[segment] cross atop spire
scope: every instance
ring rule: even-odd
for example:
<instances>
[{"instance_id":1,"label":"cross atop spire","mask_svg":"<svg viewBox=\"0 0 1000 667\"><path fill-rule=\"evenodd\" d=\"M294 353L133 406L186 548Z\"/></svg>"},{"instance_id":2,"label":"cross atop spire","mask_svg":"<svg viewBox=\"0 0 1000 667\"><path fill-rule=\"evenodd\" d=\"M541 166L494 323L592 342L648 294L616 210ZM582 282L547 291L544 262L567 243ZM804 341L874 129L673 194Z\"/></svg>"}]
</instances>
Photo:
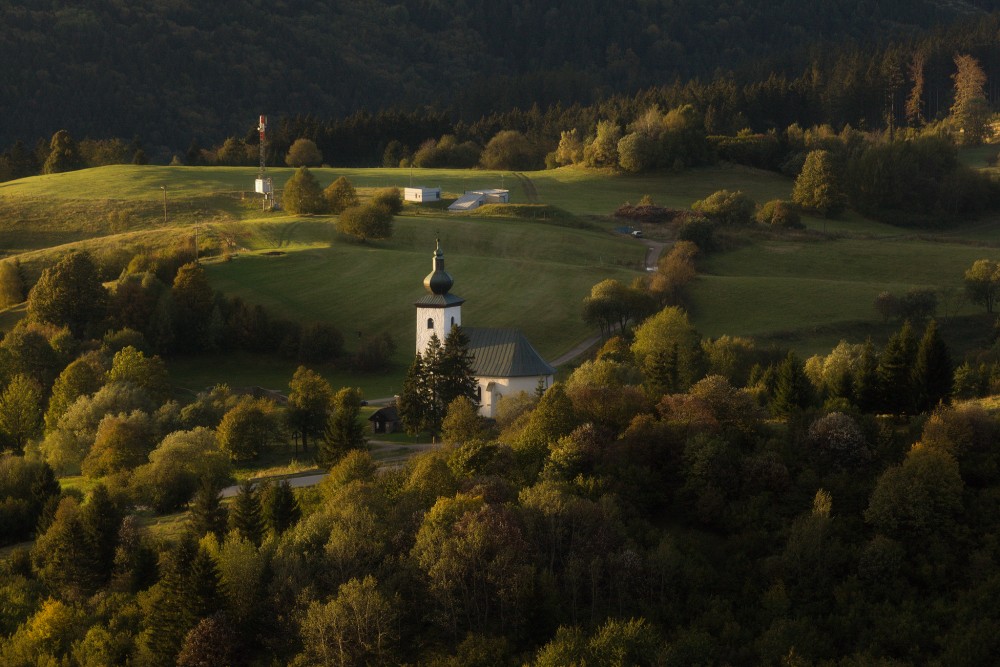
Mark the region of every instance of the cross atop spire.
<instances>
[{"instance_id":1,"label":"cross atop spire","mask_svg":"<svg viewBox=\"0 0 1000 667\"><path fill-rule=\"evenodd\" d=\"M437 239L435 252L433 257L432 268L432 272L427 275L423 282L426 289L433 294L438 295L446 295L454 283L453 278L444 270L444 259L443 252L440 245L440 239Z\"/></svg>"}]
</instances>

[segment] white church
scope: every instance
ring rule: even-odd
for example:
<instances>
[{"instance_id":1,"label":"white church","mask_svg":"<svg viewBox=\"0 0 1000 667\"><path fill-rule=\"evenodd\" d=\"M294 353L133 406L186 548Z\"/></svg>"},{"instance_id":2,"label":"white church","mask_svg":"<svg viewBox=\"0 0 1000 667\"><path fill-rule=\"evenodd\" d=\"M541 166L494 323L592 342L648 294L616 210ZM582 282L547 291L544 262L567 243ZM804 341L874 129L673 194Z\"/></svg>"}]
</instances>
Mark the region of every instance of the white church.
<instances>
[{"instance_id":1,"label":"white church","mask_svg":"<svg viewBox=\"0 0 1000 667\"><path fill-rule=\"evenodd\" d=\"M481 416L494 418L497 403L502 396L516 394L521 391L532 393L542 384L546 389L552 385L555 369L543 359L519 330L510 328L476 328L462 326L461 307L465 300L449 292L455 280L445 271L443 253L438 242L433 258L433 271L425 277L423 284L429 293L416 301L416 353L424 353L433 334L443 343L453 326L460 326L469 341L469 351L473 359L473 371L477 381Z\"/></svg>"}]
</instances>

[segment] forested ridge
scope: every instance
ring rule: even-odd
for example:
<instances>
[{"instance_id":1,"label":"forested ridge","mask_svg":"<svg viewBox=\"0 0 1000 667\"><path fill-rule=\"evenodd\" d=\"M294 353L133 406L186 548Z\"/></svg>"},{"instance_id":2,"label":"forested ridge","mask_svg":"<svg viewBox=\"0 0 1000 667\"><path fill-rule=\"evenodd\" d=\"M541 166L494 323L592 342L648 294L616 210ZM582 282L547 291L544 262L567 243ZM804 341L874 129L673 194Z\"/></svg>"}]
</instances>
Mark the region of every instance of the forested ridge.
<instances>
[{"instance_id":1,"label":"forested ridge","mask_svg":"<svg viewBox=\"0 0 1000 667\"><path fill-rule=\"evenodd\" d=\"M342 117L361 109L413 108L431 105L464 120L511 108L581 103L693 78L710 79L718 72L735 72L738 82L766 81L771 74L795 77L812 64L836 78L846 72L833 64L848 50L873 48L894 39L910 42L932 28L965 22L948 40L952 47L970 49L952 40L989 42L980 27L997 5L993 0L957 3L891 1L779 2L751 1L713 5L690 0L557 2L553 3L407 0L394 4L356 0L334 3L240 1L221 4L153 0L131 3L103 0L82 5L66 2L2 3L0 53L5 64L0 80L2 99L17 105L0 130L0 144L37 140L63 128L80 137L140 137L148 144L182 149L194 137L210 143L247 130L258 113ZM978 53L990 74L997 60Z\"/></svg>"}]
</instances>

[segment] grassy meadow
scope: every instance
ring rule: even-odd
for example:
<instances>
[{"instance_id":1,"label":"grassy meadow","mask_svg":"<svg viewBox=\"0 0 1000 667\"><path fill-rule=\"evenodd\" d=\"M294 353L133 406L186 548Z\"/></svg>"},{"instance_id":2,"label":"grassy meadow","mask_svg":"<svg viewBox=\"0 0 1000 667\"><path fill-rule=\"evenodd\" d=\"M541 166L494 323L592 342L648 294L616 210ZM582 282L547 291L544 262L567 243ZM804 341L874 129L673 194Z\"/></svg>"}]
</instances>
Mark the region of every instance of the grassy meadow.
<instances>
[{"instance_id":1,"label":"grassy meadow","mask_svg":"<svg viewBox=\"0 0 1000 667\"><path fill-rule=\"evenodd\" d=\"M390 332L399 346L391 371L362 379L333 367L323 371L336 385L359 384L370 398L395 394L412 353L413 301L421 296L436 238L440 238L456 293L467 299L462 318L467 326L514 326L522 329L546 358L555 358L592 334L581 318L581 302L593 284L610 277L627 282L642 274L645 243L613 233L620 224L609 215L619 204L649 195L660 205L682 208L718 189L742 190L759 202L791 196L792 180L766 171L724 165L673 174L626 176L576 168L519 174L484 171L400 169L314 169L323 186L343 175L353 181L364 198L376 187L416 185L440 186L446 196L484 187L508 187L513 203L539 203L548 207L512 207L513 218L500 209L460 215L448 214L441 205L408 205L396 220L392 240L361 244L337 235L328 216L297 216L260 210L260 200L250 191L257 169L142 166L116 166L0 183L0 249L4 256L18 256L30 280L68 249L86 248L98 256L194 243L212 255L204 264L214 287L294 320L331 322L342 330L350 350L358 334ZM1000 222L982 219L944 232L919 234L849 214L835 221L805 216L806 232L786 234L749 233L730 249L704 258L689 299L692 319L704 335L748 335L792 346L801 353L823 352L841 337L852 339L887 330L872 308L873 297L884 289L899 293L915 288L949 289L939 308L939 318L972 317L980 310L962 297L962 273L976 258L1000 259ZM230 357L176 360L170 368L178 384L193 391L222 380L237 385L285 386L295 366L287 361ZM16 307L0 313L0 325L10 327L24 312ZM670 232L644 225L647 238L670 241ZM293 172L290 168L269 171L279 189ZM968 162L985 168L988 154L963 155Z\"/></svg>"}]
</instances>

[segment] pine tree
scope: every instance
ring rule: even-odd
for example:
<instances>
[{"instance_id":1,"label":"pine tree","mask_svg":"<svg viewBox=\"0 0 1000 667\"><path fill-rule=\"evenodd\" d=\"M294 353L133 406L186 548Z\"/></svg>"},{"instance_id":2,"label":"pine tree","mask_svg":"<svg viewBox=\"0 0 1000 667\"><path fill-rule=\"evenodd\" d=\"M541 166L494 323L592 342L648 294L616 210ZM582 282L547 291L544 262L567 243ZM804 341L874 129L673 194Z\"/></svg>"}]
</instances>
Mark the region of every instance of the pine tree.
<instances>
[{"instance_id":1,"label":"pine tree","mask_svg":"<svg viewBox=\"0 0 1000 667\"><path fill-rule=\"evenodd\" d=\"M440 404L442 419L449 405L457 398L465 397L478 406L477 389L478 385L473 370L473 358L468 350L469 340L460 327L455 326L447 336L438 368L434 370L433 376L436 382L436 401Z\"/></svg>"},{"instance_id":2,"label":"pine tree","mask_svg":"<svg viewBox=\"0 0 1000 667\"><path fill-rule=\"evenodd\" d=\"M665 395L677 392L679 388L678 353L678 345L674 343L664 350L657 350L648 356L644 365L645 389L650 399L657 401Z\"/></svg>"},{"instance_id":3,"label":"pine tree","mask_svg":"<svg viewBox=\"0 0 1000 667\"><path fill-rule=\"evenodd\" d=\"M247 479L240 484L238 493L233 503L229 518L231 529L236 530L240 536L257 546L261 544L265 530L260 501L252 480Z\"/></svg>"},{"instance_id":4,"label":"pine tree","mask_svg":"<svg viewBox=\"0 0 1000 667\"><path fill-rule=\"evenodd\" d=\"M907 320L898 332L890 338L880 357L877 370L880 404L881 408L893 414L909 414L914 410L915 398L913 379L913 369L916 358L917 344L910 324Z\"/></svg>"},{"instance_id":5,"label":"pine tree","mask_svg":"<svg viewBox=\"0 0 1000 667\"><path fill-rule=\"evenodd\" d=\"M432 335L425 352L417 355L407 374L399 402L400 415L408 432L430 431L434 435L439 434L448 406L456 399L464 396L478 406L477 383L473 371L473 359L468 350L468 339L459 327L453 327L443 346L436 335Z\"/></svg>"},{"instance_id":6,"label":"pine tree","mask_svg":"<svg viewBox=\"0 0 1000 667\"><path fill-rule=\"evenodd\" d=\"M227 521L227 511L221 504L221 495L219 486L211 477L203 477L199 488L193 497L189 509L189 523L188 528L193 535L199 539L207 533L212 533L221 538L226 531Z\"/></svg>"},{"instance_id":7,"label":"pine tree","mask_svg":"<svg viewBox=\"0 0 1000 667\"><path fill-rule=\"evenodd\" d=\"M877 369L877 355L872 341L869 337L865 342L859 362L854 374L852 391L855 405L864 412L873 412L878 409L879 401L879 395Z\"/></svg>"},{"instance_id":8,"label":"pine tree","mask_svg":"<svg viewBox=\"0 0 1000 667\"><path fill-rule=\"evenodd\" d=\"M222 597L220 592L221 580L217 565L210 553L203 547L199 547L198 551L191 563L189 575L189 585L191 604L191 611L196 618L204 618L210 616L222 607Z\"/></svg>"},{"instance_id":9,"label":"pine tree","mask_svg":"<svg viewBox=\"0 0 1000 667\"><path fill-rule=\"evenodd\" d=\"M145 605L144 629L138 640L140 663L161 666L173 665L186 635L197 622L189 572L198 552L198 546L190 535L185 535L174 548L162 554L159 562L160 580L150 589Z\"/></svg>"},{"instance_id":10,"label":"pine tree","mask_svg":"<svg viewBox=\"0 0 1000 667\"><path fill-rule=\"evenodd\" d=\"M105 484L98 484L91 491L87 501L81 508L80 517L89 542L92 548L95 565L95 573L99 581L106 582L109 578L114 566L115 553L117 548L122 519L122 515L118 508L112 501Z\"/></svg>"},{"instance_id":11,"label":"pine tree","mask_svg":"<svg viewBox=\"0 0 1000 667\"><path fill-rule=\"evenodd\" d=\"M37 539L31 551L31 560L38 577L55 596L67 599L82 599L92 594L99 583L97 559L87 530L82 519L80 509L75 499L66 496L59 504L52 522L45 532Z\"/></svg>"},{"instance_id":12,"label":"pine tree","mask_svg":"<svg viewBox=\"0 0 1000 667\"><path fill-rule=\"evenodd\" d=\"M425 417L430 410L428 390L426 386L426 380L428 376L423 355L418 352L408 370L404 380L397 407L402 423L408 434L415 435L425 429ZM432 342L437 339L433 335Z\"/></svg>"},{"instance_id":13,"label":"pine tree","mask_svg":"<svg viewBox=\"0 0 1000 667\"><path fill-rule=\"evenodd\" d=\"M297 522L301 516L301 510L289 483L287 480L282 480L279 484L268 486L266 492L262 492L262 507L266 521L275 534L280 535Z\"/></svg>"},{"instance_id":14,"label":"pine tree","mask_svg":"<svg viewBox=\"0 0 1000 667\"><path fill-rule=\"evenodd\" d=\"M367 443L364 432L364 426L360 419L361 395L360 390L353 388L343 388L334 396L332 409L317 456L317 461L321 466L329 468L336 464L344 455L353 449L363 449Z\"/></svg>"},{"instance_id":15,"label":"pine tree","mask_svg":"<svg viewBox=\"0 0 1000 667\"><path fill-rule=\"evenodd\" d=\"M786 358L779 366L777 372L774 393L771 403L772 412L780 416L788 416L807 407L814 401L814 390L804 371L803 365L793 353L789 352Z\"/></svg>"},{"instance_id":16,"label":"pine tree","mask_svg":"<svg viewBox=\"0 0 1000 667\"><path fill-rule=\"evenodd\" d=\"M954 372L948 348L938 331L936 321L931 320L928 324L919 345L913 370L913 381L916 392L916 407L918 411L923 412L934 409L940 401L949 402L952 393L954 381Z\"/></svg>"}]
</instances>

